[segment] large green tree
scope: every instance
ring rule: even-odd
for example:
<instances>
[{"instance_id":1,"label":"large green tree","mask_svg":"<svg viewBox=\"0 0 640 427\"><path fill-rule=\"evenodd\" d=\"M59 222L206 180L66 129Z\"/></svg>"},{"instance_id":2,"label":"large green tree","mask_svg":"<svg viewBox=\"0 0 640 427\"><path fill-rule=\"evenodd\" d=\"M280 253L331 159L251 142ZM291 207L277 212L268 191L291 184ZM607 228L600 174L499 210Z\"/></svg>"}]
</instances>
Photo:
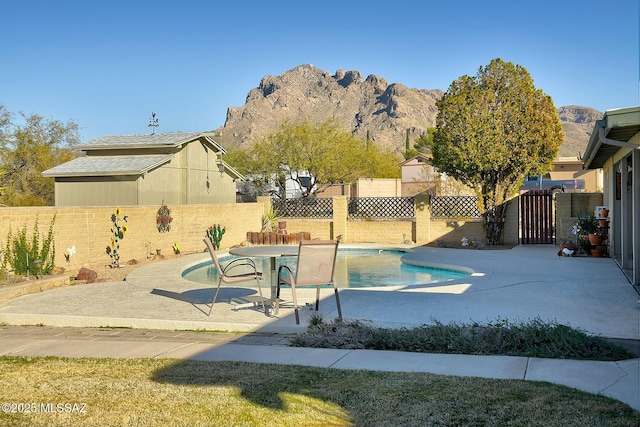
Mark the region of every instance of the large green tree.
<instances>
[{"instance_id":1,"label":"large green tree","mask_svg":"<svg viewBox=\"0 0 640 427\"><path fill-rule=\"evenodd\" d=\"M240 172L259 180L265 177L276 177L276 184L283 188L286 178L296 181L301 188L303 197L321 192L332 184L351 183L360 177L393 178L399 177L399 155L382 150L376 144L369 144L355 137L352 132L341 129L334 120L330 119L320 123L312 123L306 120L299 123L285 122L275 131L265 136L247 149L240 151L231 151L227 157L226 161L237 167Z\"/></svg>"},{"instance_id":2,"label":"large green tree","mask_svg":"<svg viewBox=\"0 0 640 427\"><path fill-rule=\"evenodd\" d=\"M41 173L45 170L72 159L74 155L71 146L79 141L78 125L71 121L64 123L57 120L48 120L37 114L28 115L20 113L23 123L17 124L14 119L14 115L0 104L0 204L10 206L27 206L54 205L54 178L43 177Z\"/></svg>"},{"instance_id":3,"label":"large green tree","mask_svg":"<svg viewBox=\"0 0 640 427\"><path fill-rule=\"evenodd\" d=\"M551 97L535 87L533 80L527 70L521 66L495 58L486 66L480 68L475 76L464 75L453 82L444 95L437 103L439 110L432 151L434 164L438 169L472 187L479 197L479 207L483 215L483 222L487 244L496 245L501 243L507 201L515 195L527 175L546 172L557 155L564 138L562 127Z\"/></svg>"}]
</instances>

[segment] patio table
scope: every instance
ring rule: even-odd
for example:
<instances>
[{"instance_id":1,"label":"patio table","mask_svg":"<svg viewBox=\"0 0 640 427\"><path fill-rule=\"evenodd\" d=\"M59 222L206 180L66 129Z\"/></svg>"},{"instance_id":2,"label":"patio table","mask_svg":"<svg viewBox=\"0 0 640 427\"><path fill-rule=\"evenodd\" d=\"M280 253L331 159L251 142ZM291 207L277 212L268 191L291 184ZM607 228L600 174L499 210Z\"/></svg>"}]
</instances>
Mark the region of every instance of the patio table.
<instances>
[{"instance_id":1,"label":"patio table","mask_svg":"<svg viewBox=\"0 0 640 427\"><path fill-rule=\"evenodd\" d=\"M229 253L236 256L247 257L266 258L270 258L271 284L270 303L272 304L276 300L277 288L277 282L276 259L282 257L291 256L298 256L299 245L266 245L264 246L250 246L239 248L233 248L229 250Z\"/></svg>"}]
</instances>

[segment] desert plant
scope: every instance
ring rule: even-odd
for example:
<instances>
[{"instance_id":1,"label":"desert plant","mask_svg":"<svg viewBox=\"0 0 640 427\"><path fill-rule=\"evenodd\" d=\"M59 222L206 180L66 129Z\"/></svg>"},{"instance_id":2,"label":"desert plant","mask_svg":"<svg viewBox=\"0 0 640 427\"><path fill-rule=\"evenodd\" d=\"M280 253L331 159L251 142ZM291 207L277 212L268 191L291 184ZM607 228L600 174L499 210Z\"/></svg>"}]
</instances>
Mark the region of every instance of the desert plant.
<instances>
[{"instance_id":1,"label":"desert plant","mask_svg":"<svg viewBox=\"0 0 640 427\"><path fill-rule=\"evenodd\" d=\"M226 227L220 224L214 224L208 228L206 232L206 236L208 237L212 244L215 250L219 250L221 241L226 231Z\"/></svg>"},{"instance_id":2,"label":"desert plant","mask_svg":"<svg viewBox=\"0 0 640 427\"><path fill-rule=\"evenodd\" d=\"M54 265L55 253L54 234L55 214L51 221L48 232L40 246L40 236L38 228L38 217L36 217L31 238L27 239L27 227L26 225L16 233L10 228L8 234L1 269L5 271L8 263L12 268L16 274L39 274L39 266L45 275L53 269ZM36 260L41 260L40 266L33 262Z\"/></svg>"},{"instance_id":3,"label":"desert plant","mask_svg":"<svg viewBox=\"0 0 640 427\"><path fill-rule=\"evenodd\" d=\"M276 230L278 221L278 217L276 212L271 206L262 216L262 227L261 232L271 232Z\"/></svg>"},{"instance_id":4,"label":"desert plant","mask_svg":"<svg viewBox=\"0 0 640 427\"><path fill-rule=\"evenodd\" d=\"M635 355L601 338L589 335L584 332L553 321L546 322L539 318L515 322L500 318L485 324L475 323L456 323L444 324L434 319L434 324L410 328L393 329L377 327L357 320L353 321L336 320L328 322L313 316L306 331L292 338L291 345L301 347L363 349L452 354L501 355L528 357L610 361L634 358Z\"/></svg>"}]
</instances>

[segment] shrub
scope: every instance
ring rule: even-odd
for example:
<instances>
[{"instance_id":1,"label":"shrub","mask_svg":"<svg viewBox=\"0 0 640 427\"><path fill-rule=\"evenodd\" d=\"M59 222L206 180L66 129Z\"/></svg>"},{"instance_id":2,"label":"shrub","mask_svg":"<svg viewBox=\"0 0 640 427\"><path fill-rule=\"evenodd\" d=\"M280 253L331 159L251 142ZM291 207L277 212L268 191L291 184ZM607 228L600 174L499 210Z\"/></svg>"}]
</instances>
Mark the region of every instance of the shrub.
<instances>
[{"instance_id":1,"label":"shrub","mask_svg":"<svg viewBox=\"0 0 640 427\"><path fill-rule=\"evenodd\" d=\"M505 355L527 357L614 361L635 358L634 354L603 339L555 322L545 322L538 318L523 322L512 322L500 318L486 324L475 323L470 324L458 323L443 324L434 319L434 325L424 325L413 328L390 329L377 327L358 321L346 321L337 319L331 322L326 322L318 316L312 318L306 332L299 334L292 338L291 345L301 347L385 350L454 354Z\"/></svg>"},{"instance_id":2,"label":"shrub","mask_svg":"<svg viewBox=\"0 0 640 427\"><path fill-rule=\"evenodd\" d=\"M41 260L40 266L44 274L50 273L54 266L55 253L54 232L55 214L52 219L46 236L40 246L40 236L38 228L38 216L36 218L31 239L27 238L27 225L14 234L13 230L10 227L7 237L2 263L1 269L6 271L8 263L16 274L25 274L28 272L34 275L39 273L38 265L32 261Z\"/></svg>"}]
</instances>

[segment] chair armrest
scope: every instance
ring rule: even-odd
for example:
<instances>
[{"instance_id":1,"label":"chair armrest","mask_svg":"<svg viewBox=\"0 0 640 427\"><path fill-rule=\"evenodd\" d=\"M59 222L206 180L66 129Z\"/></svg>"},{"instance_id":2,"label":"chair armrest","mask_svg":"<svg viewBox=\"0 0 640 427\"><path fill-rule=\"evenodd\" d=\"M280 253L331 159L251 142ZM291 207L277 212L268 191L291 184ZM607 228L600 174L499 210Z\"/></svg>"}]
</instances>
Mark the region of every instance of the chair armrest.
<instances>
[{"instance_id":1,"label":"chair armrest","mask_svg":"<svg viewBox=\"0 0 640 427\"><path fill-rule=\"evenodd\" d=\"M293 275L292 271L290 267L285 265L281 265L278 270L277 277L277 281L279 285L281 282L281 275L283 270L286 270L289 277L288 278L284 283L289 283L294 280L293 279Z\"/></svg>"},{"instance_id":2,"label":"chair armrest","mask_svg":"<svg viewBox=\"0 0 640 427\"><path fill-rule=\"evenodd\" d=\"M222 270L224 274L237 267L248 266L252 268L257 273L257 269L255 263L252 259L248 258L240 258L230 261L226 266L222 267Z\"/></svg>"}]
</instances>

